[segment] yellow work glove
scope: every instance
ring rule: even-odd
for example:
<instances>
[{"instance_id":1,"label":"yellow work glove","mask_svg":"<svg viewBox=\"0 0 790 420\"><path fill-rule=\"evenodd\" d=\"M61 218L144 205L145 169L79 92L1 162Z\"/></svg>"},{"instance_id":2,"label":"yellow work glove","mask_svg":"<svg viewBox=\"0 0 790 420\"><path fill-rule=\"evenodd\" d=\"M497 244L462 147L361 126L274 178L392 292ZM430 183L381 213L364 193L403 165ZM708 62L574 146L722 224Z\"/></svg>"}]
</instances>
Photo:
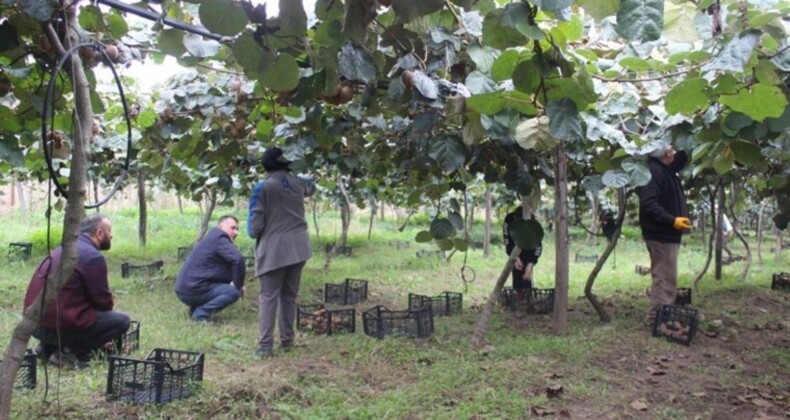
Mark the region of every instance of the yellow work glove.
<instances>
[{"instance_id":1,"label":"yellow work glove","mask_svg":"<svg viewBox=\"0 0 790 420\"><path fill-rule=\"evenodd\" d=\"M692 229L692 225L690 219L686 217L676 217L674 222L672 227L676 230Z\"/></svg>"}]
</instances>

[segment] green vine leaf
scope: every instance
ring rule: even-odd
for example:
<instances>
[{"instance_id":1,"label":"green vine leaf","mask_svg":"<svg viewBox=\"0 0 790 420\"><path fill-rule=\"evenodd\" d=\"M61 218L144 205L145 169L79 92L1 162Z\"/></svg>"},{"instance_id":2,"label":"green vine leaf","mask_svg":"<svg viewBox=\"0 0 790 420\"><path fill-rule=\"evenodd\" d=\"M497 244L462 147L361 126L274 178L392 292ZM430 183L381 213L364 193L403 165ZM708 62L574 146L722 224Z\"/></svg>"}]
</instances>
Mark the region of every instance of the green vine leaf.
<instances>
[{"instance_id":1,"label":"green vine leaf","mask_svg":"<svg viewBox=\"0 0 790 420\"><path fill-rule=\"evenodd\" d=\"M665 103L666 111L670 114L674 114L678 113L691 116L698 111L706 109L710 104L710 100L705 93L708 83L705 79L699 78L687 78L676 85L666 94Z\"/></svg>"},{"instance_id":2,"label":"green vine leaf","mask_svg":"<svg viewBox=\"0 0 790 420\"><path fill-rule=\"evenodd\" d=\"M617 33L628 40L649 41L660 39L663 28L664 0L622 0L620 7L617 14L617 24L616 29Z\"/></svg>"},{"instance_id":3,"label":"green vine leaf","mask_svg":"<svg viewBox=\"0 0 790 420\"><path fill-rule=\"evenodd\" d=\"M781 89L776 86L761 83L757 83L749 89L743 89L735 95L722 95L719 100L723 104L729 107L733 110L747 115L756 121L760 122L767 118L779 118L783 113L787 104L787 100Z\"/></svg>"},{"instance_id":4,"label":"green vine leaf","mask_svg":"<svg viewBox=\"0 0 790 420\"><path fill-rule=\"evenodd\" d=\"M243 31L248 22L246 14L240 2L228 0L203 0L200 5L199 12L199 17L202 24L210 31L214 33L226 36L234 36Z\"/></svg>"}]
</instances>

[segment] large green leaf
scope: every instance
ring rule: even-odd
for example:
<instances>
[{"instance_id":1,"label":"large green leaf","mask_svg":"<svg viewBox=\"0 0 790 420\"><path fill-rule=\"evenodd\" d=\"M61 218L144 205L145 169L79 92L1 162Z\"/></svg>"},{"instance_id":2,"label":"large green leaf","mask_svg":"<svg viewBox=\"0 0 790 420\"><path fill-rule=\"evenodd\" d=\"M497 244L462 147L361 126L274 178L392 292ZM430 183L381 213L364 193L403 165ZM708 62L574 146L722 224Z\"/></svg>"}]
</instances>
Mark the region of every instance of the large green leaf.
<instances>
[{"instance_id":1,"label":"large green leaf","mask_svg":"<svg viewBox=\"0 0 790 420\"><path fill-rule=\"evenodd\" d=\"M421 231L416 234L415 239L416 243L424 243L431 242L433 239L433 235L428 231Z\"/></svg>"},{"instance_id":2,"label":"large green leaf","mask_svg":"<svg viewBox=\"0 0 790 420\"><path fill-rule=\"evenodd\" d=\"M743 89L735 95L722 95L719 100L723 104L729 107L733 110L746 114L754 120L760 122L769 117L774 118L780 117L783 113L787 104L787 100L781 89L776 86L761 83L757 83L749 89Z\"/></svg>"},{"instance_id":3,"label":"large green leaf","mask_svg":"<svg viewBox=\"0 0 790 420\"><path fill-rule=\"evenodd\" d=\"M56 2L51 0L25 0L20 2L25 13L37 20L42 22L49 21L52 17L55 8Z\"/></svg>"},{"instance_id":4,"label":"large green leaf","mask_svg":"<svg viewBox=\"0 0 790 420\"><path fill-rule=\"evenodd\" d=\"M361 81L367 84L372 84L377 79L378 71L375 61L372 55L362 48L358 47L351 43L346 43L339 54L338 59L338 72L349 80Z\"/></svg>"},{"instance_id":5,"label":"large green leaf","mask_svg":"<svg viewBox=\"0 0 790 420\"><path fill-rule=\"evenodd\" d=\"M549 119L546 115L527 119L520 123L516 128L514 137L518 144L523 148L528 150L535 149L542 151L547 151L552 149L558 143L552 134L549 124Z\"/></svg>"},{"instance_id":6,"label":"large green leaf","mask_svg":"<svg viewBox=\"0 0 790 420\"><path fill-rule=\"evenodd\" d=\"M694 19L697 12L695 5L691 3L679 4L675 4L671 1L665 3L666 9L664 16L665 24L663 37L677 42L691 43L700 40L694 27Z\"/></svg>"},{"instance_id":7,"label":"large green leaf","mask_svg":"<svg viewBox=\"0 0 790 420\"><path fill-rule=\"evenodd\" d=\"M466 158L466 151L461 139L454 136L444 135L432 140L429 147L429 156L437 162L445 173L449 173L464 165Z\"/></svg>"},{"instance_id":8,"label":"large green leaf","mask_svg":"<svg viewBox=\"0 0 790 420\"><path fill-rule=\"evenodd\" d=\"M504 180L506 188L519 194L525 196L529 195L531 193L534 186L534 179L529 172L516 169L511 169L506 172L504 176Z\"/></svg>"},{"instance_id":9,"label":"large green leaf","mask_svg":"<svg viewBox=\"0 0 790 420\"><path fill-rule=\"evenodd\" d=\"M521 46L526 42L527 38L514 28L504 25L502 21L505 9L499 8L489 13L485 18L483 24L483 43L488 46L502 50L512 47Z\"/></svg>"},{"instance_id":10,"label":"large green leaf","mask_svg":"<svg viewBox=\"0 0 790 420\"><path fill-rule=\"evenodd\" d=\"M523 250L532 250L541 246L544 233L543 229L539 222L532 220L527 220L519 219L514 221L513 221L510 227L511 236L516 245Z\"/></svg>"},{"instance_id":11,"label":"large green leaf","mask_svg":"<svg viewBox=\"0 0 790 420\"><path fill-rule=\"evenodd\" d=\"M105 31L108 29L104 21L103 15L101 11L97 6L91 5L85 5L80 11L78 19L80 26L84 29L91 32L100 32Z\"/></svg>"},{"instance_id":12,"label":"large green leaf","mask_svg":"<svg viewBox=\"0 0 790 420\"><path fill-rule=\"evenodd\" d=\"M0 52L11 50L17 48L19 44L18 30L8 21L6 20L0 23Z\"/></svg>"},{"instance_id":13,"label":"large green leaf","mask_svg":"<svg viewBox=\"0 0 790 420\"><path fill-rule=\"evenodd\" d=\"M531 60L529 61L523 61L517 65L511 75L514 87L519 91L530 94L534 94L541 82L541 76L534 62Z\"/></svg>"},{"instance_id":14,"label":"large green leaf","mask_svg":"<svg viewBox=\"0 0 790 420\"><path fill-rule=\"evenodd\" d=\"M651 180L651 175L648 167L644 161L636 160L632 158L626 158L622 163L622 167L628 175L629 184L636 187L645 185Z\"/></svg>"},{"instance_id":15,"label":"large green leaf","mask_svg":"<svg viewBox=\"0 0 790 420\"><path fill-rule=\"evenodd\" d=\"M391 8L402 22L409 22L414 19L437 11L444 7L445 1L443 0L392 0Z\"/></svg>"},{"instance_id":16,"label":"large green leaf","mask_svg":"<svg viewBox=\"0 0 790 420\"><path fill-rule=\"evenodd\" d=\"M707 80L700 78L693 77L684 80L677 84L666 94L665 103L666 111L670 114L674 114L679 113L685 115L692 115L698 111L707 109L710 103L710 100L705 92L708 85Z\"/></svg>"},{"instance_id":17,"label":"large green leaf","mask_svg":"<svg viewBox=\"0 0 790 420\"><path fill-rule=\"evenodd\" d=\"M495 59L491 68L491 76L496 82L513 78L519 73L515 71L524 56L518 51L514 49L505 51Z\"/></svg>"},{"instance_id":18,"label":"large green leaf","mask_svg":"<svg viewBox=\"0 0 790 420\"><path fill-rule=\"evenodd\" d=\"M113 12L105 16L105 17L110 33L114 39L119 39L128 33L128 25L123 17L117 12L113 10Z\"/></svg>"},{"instance_id":19,"label":"large green leaf","mask_svg":"<svg viewBox=\"0 0 790 420\"><path fill-rule=\"evenodd\" d=\"M258 45L251 34L243 33L234 43L232 47L233 55L238 63L241 65L248 74L253 75L265 71L269 64L274 60L274 56L269 52L264 53L263 49Z\"/></svg>"},{"instance_id":20,"label":"large green leaf","mask_svg":"<svg viewBox=\"0 0 790 420\"><path fill-rule=\"evenodd\" d=\"M428 99L434 100L438 98L439 94L437 86L433 79L419 70L414 70L412 79L415 87L420 93L424 97Z\"/></svg>"},{"instance_id":21,"label":"large green leaf","mask_svg":"<svg viewBox=\"0 0 790 420\"><path fill-rule=\"evenodd\" d=\"M629 178L628 174L623 171L619 170L608 170L603 174L602 179L603 184L608 187L615 188L621 188L627 186L629 183Z\"/></svg>"},{"instance_id":22,"label":"large green leaf","mask_svg":"<svg viewBox=\"0 0 790 420\"><path fill-rule=\"evenodd\" d=\"M450 238L454 236L456 232L451 222L446 218L437 218L432 221L430 227L430 232L434 239L441 240Z\"/></svg>"},{"instance_id":23,"label":"large green leaf","mask_svg":"<svg viewBox=\"0 0 790 420\"><path fill-rule=\"evenodd\" d=\"M209 30L214 33L226 36L235 36L244 29L248 22L246 14L240 2L229 0L203 0L200 5L199 16L201 23Z\"/></svg>"},{"instance_id":24,"label":"large green leaf","mask_svg":"<svg viewBox=\"0 0 790 420\"><path fill-rule=\"evenodd\" d=\"M761 149L758 145L748 142L740 140L730 142L730 146L733 152L735 160L745 165L753 167L763 163L765 160L761 153Z\"/></svg>"},{"instance_id":25,"label":"large green leaf","mask_svg":"<svg viewBox=\"0 0 790 420\"><path fill-rule=\"evenodd\" d=\"M221 45L219 42L212 40L207 40L200 36L195 34L187 33L183 39L183 43L190 55L200 58L213 57L219 52Z\"/></svg>"},{"instance_id":26,"label":"large green leaf","mask_svg":"<svg viewBox=\"0 0 790 420\"><path fill-rule=\"evenodd\" d=\"M464 229L464 222L463 218L460 214L459 212L454 211L448 214L448 219L452 224L454 228L458 231L460 231Z\"/></svg>"},{"instance_id":27,"label":"large green leaf","mask_svg":"<svg viewBox=\"0 0 790 420\"><path fill-rule=\"evenodd\" d=\"M304 2L300 1L286 0L280 0L279 9L279 24L280 28L278 32L278 36L300 38L305 36L307 29L307 15L304 9Z\"/></svg>"},{"instance_id":28,"label":"large green leaf","mask_svg":"<svg viewBox=\"0 0 790 420\"><path fill-rule=\"evenodd\" d=\"M587 13L597 20L600 20L609 16L616 14L619 9L620 4L620 0L577 0L576 3L579 7L583 8Z\"/></svg>"},{"instance_id":29,"label":"large green leaf","mask_svg":"<svg viewBox=\"0 0 790 420\"><path fill-rule=\"evenodd\" d=\"M713 167L717 174L722 175L730 171L735 161L735 157L733 151L729 145L725 145L720 151L714 158Z\"/></svg>"},{"instance_id":30,"label":"large green leaf","mask_svg":"<svg viewBox=\"0 0 790 420\"><path fill-rule=\"evenodd\" d=\"M485 115L494 115L506 108L513 108L525 115L531 116L536 114L537 110L532 103L531 96L525 93L516 91L500 92L491 93L471 96L467 101L467 106L471 109Z\"/></svg>"},{"instance_id":31,"label":"large green leaf","mask_svg":"<svg viewBox=\"0 0 790 420\"><path fill-rule=\"evenodd\" d=\"M166 54L176 57L180 57L187 51L183 43L183 32L175 29L165 29L160 32L157 43L160 50Z\"/></svg>"},{"instance_id":32,"label":"large green leaf","mask_svg":"<svg viewBox=\"0 0 790 420\"><path fill-rule=\"evenodd\" d=\"M746 65L750 59L753 51L759 41L760 33L756 31L750 31L741 34L730 41L719 53L714 60L704 66L702 69L708 71L713 70L717 70L737 72L743 72Z\"/></svg>"},{"instance_id":33,"label":"large green leaf","mask_svg":"<svg viewBox=\"0 0 790 420\"><path fill-rule=\"evenodd\" d=\"M529 0L529 2L537 6L543 10L548 11L554 12L570 7L574 0Z\"/></svg>"},{"instance_id":34,"label":"large green leaf","mask_svg":"<svg viewBox=\"0 0 790 420\"><path fill-rule=\"evenodd\" d=\"M660 38L663 28L664 0L622 0L617 15L617 24L616 29L617 33L628 40L653 41Z\"/></svg>"},{"instance_id":35,"label":"large green leaf","mask_svg":"<svg viewBox=\"0 0 790 420\"><path fill-rule=\"evenodd\" d=\"M577 140L583 137L581 125L581 120L575 104L571 99L566 98L555 101L551 101L546 109L546 113L550 120L550 128L555 138L562 140Z\"/></svg>"},{"instance_id":36,"label":"large green leaf","mask_svg":"<svg viewBox=\"0 0 790 420\"><path fill-rule=\"evenodd\" d=\"M290 91L297 87L300 73L298 65L296 61L291 55L282 53L278 56L274 62L270 64L268 68L259 76L258 80L265 86L275 91Z\"/></svg>"}]
</instances>

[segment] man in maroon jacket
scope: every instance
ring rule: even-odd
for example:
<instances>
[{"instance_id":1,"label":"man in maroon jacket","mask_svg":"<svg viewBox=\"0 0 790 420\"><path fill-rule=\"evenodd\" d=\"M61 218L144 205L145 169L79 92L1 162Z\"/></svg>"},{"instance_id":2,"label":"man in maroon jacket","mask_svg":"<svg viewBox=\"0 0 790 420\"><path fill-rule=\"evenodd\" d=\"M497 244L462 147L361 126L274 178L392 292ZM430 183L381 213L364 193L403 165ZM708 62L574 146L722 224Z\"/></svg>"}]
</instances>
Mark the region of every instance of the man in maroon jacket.
<instances>
[{"instance_id":1,"label":"man in maroon jacket","mask_svg":"<svg viewBox=\"0 0 790 420\"><path fill-rule=\"evenodd\" d=\"M32 334L42 342L37 351L43 359L61 365L79 366L79 362L86 362L91 353L111 341L118 343L123 335L130 327L130 317L124 313L112 310L114 305L113 298L108 286L108 270L105 258L99 252L111 248L112 228L110 219L96 212L84 218L80 224L80 235L78 239L78 258L72 274L64 284L56 300L42 315L39 327ZM46 285L48 274L55 271L61 262L62 247L57 247L38 267L31 280L24 301L25 310L29 307L45 287L54 287L52 283Z\"/></svg>"}]
</instances>

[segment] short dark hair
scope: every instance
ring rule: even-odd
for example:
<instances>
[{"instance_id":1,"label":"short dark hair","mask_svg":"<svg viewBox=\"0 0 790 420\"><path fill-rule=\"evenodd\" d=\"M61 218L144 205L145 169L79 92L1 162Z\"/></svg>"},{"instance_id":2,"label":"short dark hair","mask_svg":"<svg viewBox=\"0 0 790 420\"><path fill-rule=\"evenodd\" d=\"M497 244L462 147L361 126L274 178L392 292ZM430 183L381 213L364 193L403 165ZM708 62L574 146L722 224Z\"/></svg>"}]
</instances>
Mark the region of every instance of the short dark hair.
<instances>
[{"instance_id":1,"label":"short dark hair","mask_svg":"<svg viewBox=\"0 0 790 420\"><path fill-rule=\"evenodd\" d=\"M231 219L235 221L237 223L239 223L238 219L235 216L231 215L224 215L220 217L218 221L218 224L222 224L225 221L229 219Z\"/></svg>"},{"instance_id":2,"label":"short dark hair","mask_svg":"<svg viewBox=\"0 0 790 420\"><path fill-rule=\"evenodd\" d=\"M283 157L283 151L277 146L266 149L261 160L261 162L265 170L268 172L279 170L289 170L290 162Z\"/></svg>"},{"instance_id":3,"label":"short dark hair","mask_svg":"<svg viewBox=\"0 0 790 420\"><path fill-rule=\"evenodd\" d=\"M80 233L86 233L91 234L96 232L99 228L101 224L104 220L109 220L109 218L100 213L94 213L90 215L83 218L79 225Z\"/></svg>"}]
</instances>

